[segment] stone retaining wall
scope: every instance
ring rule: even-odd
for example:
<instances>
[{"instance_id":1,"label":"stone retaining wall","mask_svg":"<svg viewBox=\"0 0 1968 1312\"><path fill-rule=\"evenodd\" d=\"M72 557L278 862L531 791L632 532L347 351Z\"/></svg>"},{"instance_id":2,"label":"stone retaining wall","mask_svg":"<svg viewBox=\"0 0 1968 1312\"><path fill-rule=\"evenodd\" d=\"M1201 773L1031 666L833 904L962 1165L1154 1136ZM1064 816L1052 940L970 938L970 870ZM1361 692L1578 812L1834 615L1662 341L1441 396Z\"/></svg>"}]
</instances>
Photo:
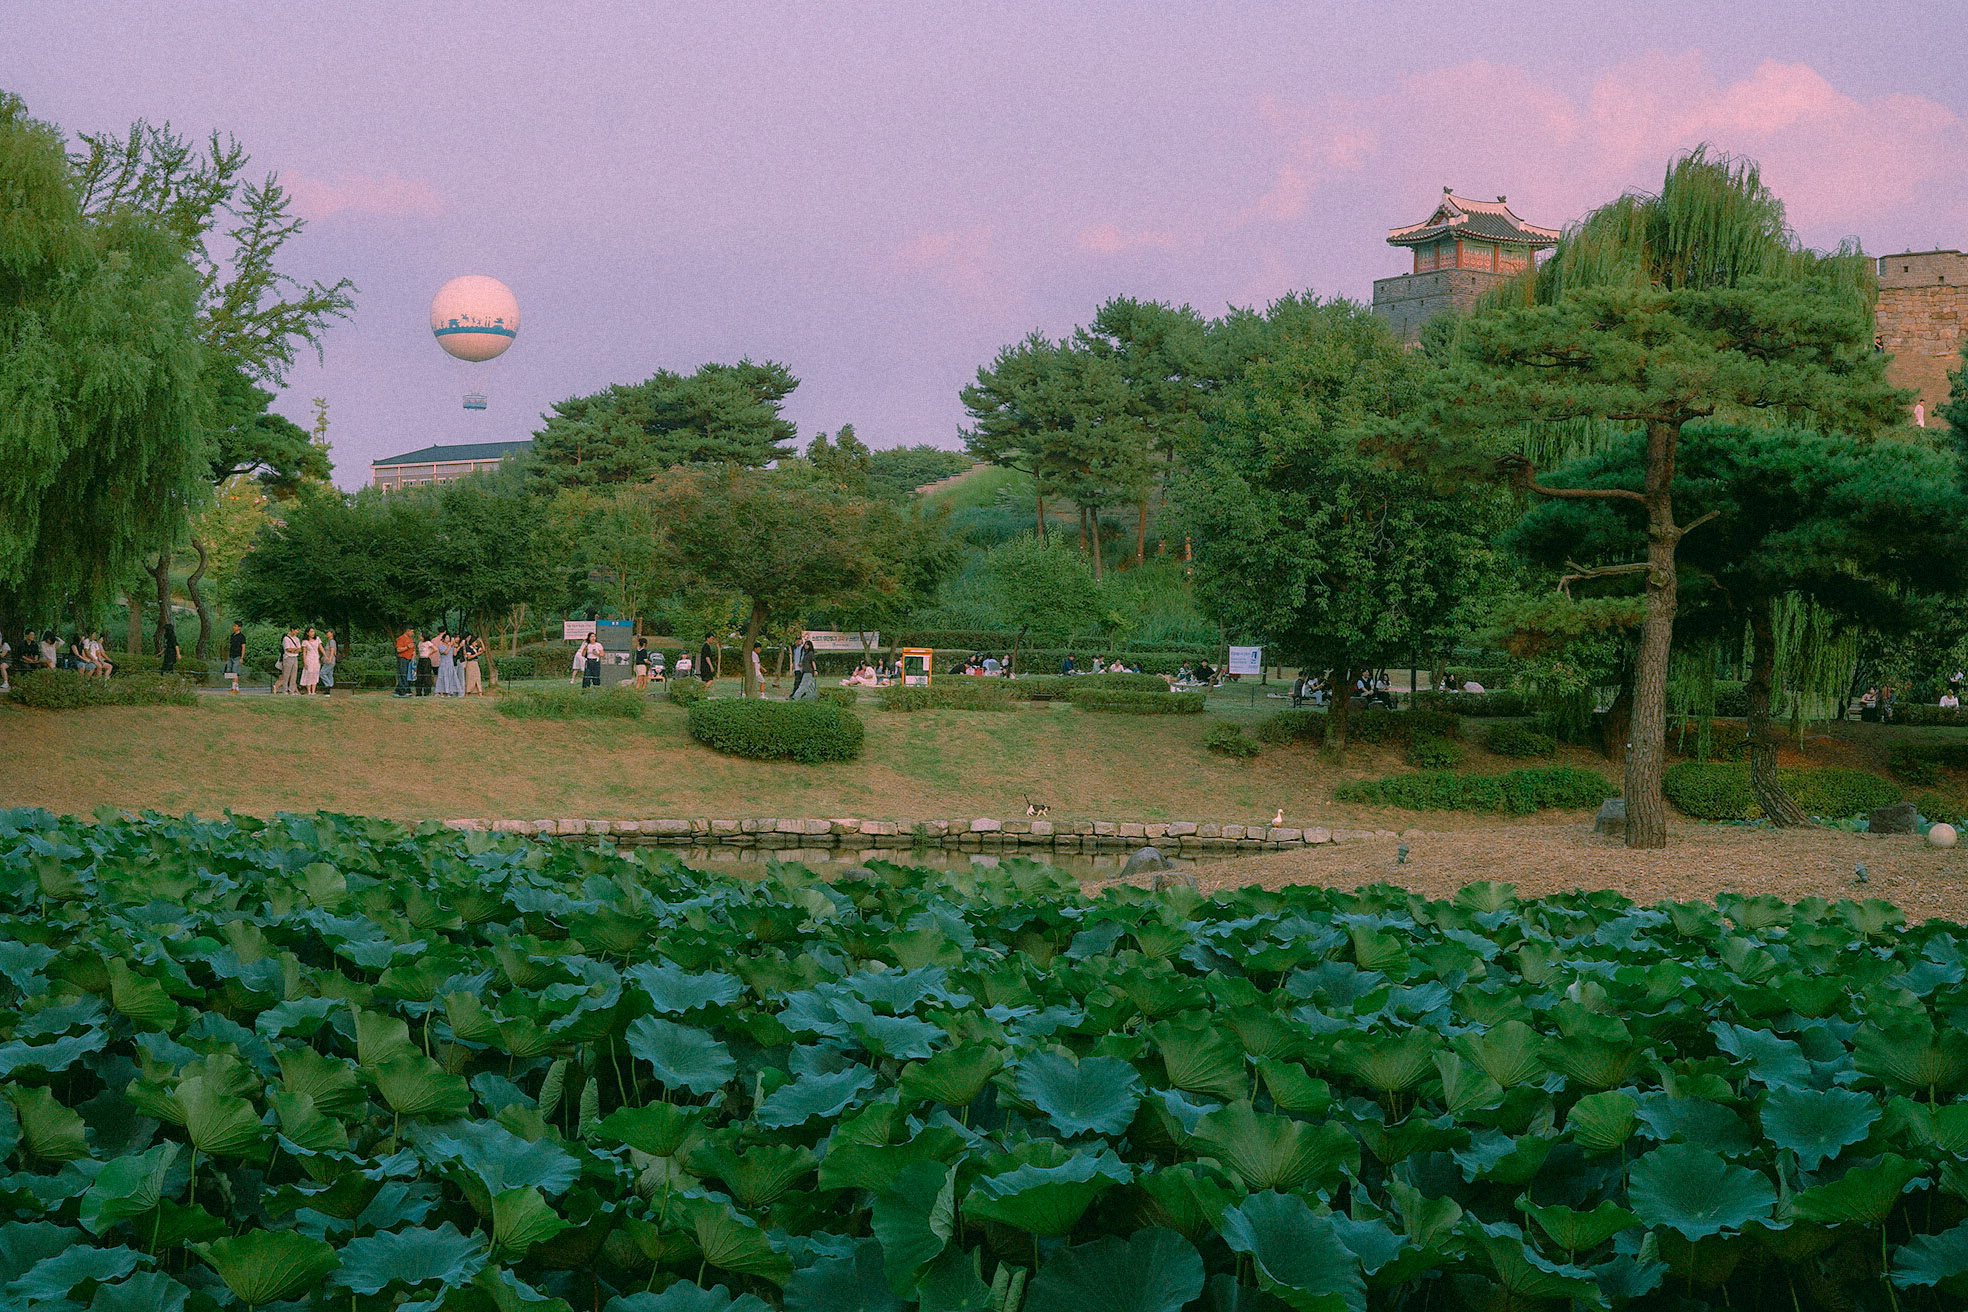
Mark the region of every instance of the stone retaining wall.
<instances>
[{"instance_id":1,"label":"stone retaining wall","mask_svg":"<svg viewBox=\"0 0 1968 1312\"><path fill-rule=\"evenodd\" d=\"M617 843L778 848L855 847L865 849L907 849L921 845L987 851L1030 848L1072 852L1129 851L1146 845L1181 853L1282 850L1397 835L1393 831L1310 828L1181 821L1144 823L1097 820L960 818L914 821L770 817L766 818L560 819L518 820L454 819L443 822L448 828L543 837L605 837Z\"/></svg>"}]
</instances>

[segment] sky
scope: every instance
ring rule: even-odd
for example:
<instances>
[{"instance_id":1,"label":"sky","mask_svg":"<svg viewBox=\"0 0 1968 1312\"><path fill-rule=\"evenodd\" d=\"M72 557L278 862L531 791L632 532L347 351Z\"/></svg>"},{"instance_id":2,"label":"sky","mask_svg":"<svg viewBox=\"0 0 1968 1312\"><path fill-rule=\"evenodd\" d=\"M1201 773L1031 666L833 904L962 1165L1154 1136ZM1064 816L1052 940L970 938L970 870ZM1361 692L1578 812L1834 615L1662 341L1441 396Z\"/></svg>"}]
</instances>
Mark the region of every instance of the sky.
<instances>
[{"instance_id":1,"label":"sky","mask_svg":"<svg viewBox=\"0 0 1968 1312\"><path fill-rule=\"evenodd\" d=\"M1968 247L1968 17L1956 2L1502 5L916 0L912 3L445 3L14 0L0 5L0 85L69 133L115 131L142 117L196 135L229 132L287 187L307 226L285 251L290 274L358 285L356 311L292 372L276 408L308 426L315 396L327 397L337 483L361 485L371 460L431 444L524 439L555 400L713 360L778 359L803 381L786 406L803 439L849 422L869 445L960 445L960 387L1003 346L1033 331L1062 335L1115 294L1187 304L1209 315L1298 291L1368 300L1373 280L1407 270L1386 229L1425 219L1445 185L1557 227L1626 189L1655 187L1673 153L1702 141L1758 160L1803 240L1823 247L1854 236L1872 253ZM474 366L445 357L429 334L428 302L442 282L462 273L492 274L517 293L523 328L505 356ZM461 409L468 390L491 398L484 412Z\"/></svg>"}]
</instances>

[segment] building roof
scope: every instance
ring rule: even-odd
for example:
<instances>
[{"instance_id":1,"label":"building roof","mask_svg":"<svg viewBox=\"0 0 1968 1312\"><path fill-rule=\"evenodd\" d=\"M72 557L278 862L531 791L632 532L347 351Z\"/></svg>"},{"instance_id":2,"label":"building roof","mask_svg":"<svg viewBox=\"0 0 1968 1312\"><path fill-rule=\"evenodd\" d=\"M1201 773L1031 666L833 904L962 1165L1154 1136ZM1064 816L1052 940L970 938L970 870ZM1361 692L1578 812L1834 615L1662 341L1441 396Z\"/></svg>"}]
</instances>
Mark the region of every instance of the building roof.
<instances>
[{"instance_id":1,"label":"building roof","mask_svg":"<svg viewBox=\"0 0 1968 1312\"><path fill-rule=\"evenodd\" d=\"M1501 196L1494 202L1483 202L1457 196L1445 187L1439 205L1425 222L1390 230L1387 240L1391 245L1410 246L1425 244L1445 236L1464 236L1476 239L1521 245L1536 249L1552 246L1561 237L1558 231L1529 224L1514 214Z\"/></svg>"},{"instance_id":2,"label":"building roof","mask_svg":"<svg viewBox=\"0 0 1968 1312\"><path fill-rule=\"evenodd\" d=\"M499 459L530 449L531 439L524 440L427 447L412 452L372 461L372 468L412 464L442 463Z\"/></svg>"}]
</instances>

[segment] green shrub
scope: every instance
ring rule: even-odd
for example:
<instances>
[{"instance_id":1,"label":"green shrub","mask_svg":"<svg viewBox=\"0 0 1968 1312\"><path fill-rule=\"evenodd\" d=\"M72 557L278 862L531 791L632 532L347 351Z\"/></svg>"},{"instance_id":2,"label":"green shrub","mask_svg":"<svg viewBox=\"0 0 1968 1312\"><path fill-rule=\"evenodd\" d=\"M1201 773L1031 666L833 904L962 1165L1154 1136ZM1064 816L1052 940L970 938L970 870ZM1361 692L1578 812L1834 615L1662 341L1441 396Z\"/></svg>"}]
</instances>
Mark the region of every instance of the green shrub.
<instances>
[{"instance_id":1,"label":"green shrub","mask_svg":"<svg viewBox=\"0 0 1968 1312\"><path fill-rule=\"evenodd\" d=\"M1262 719L1254 729L1255 736L1264 743L1279 745L1302 741L1318 744L1324 742L1327 726L1325 713L1307 708L1295 708L1277 712Z\"/></svg>"},{"instance_id":2,"label":"green shrub","mask_svg":"<svg viewBox=\"0 0 1968 1312\"><path fill-rule=\"evenodd\" d=\"M113 677L122 677L139 674L161 674L161 656L149 652L135 653L113 651L108 654L113 667ZM202 677L215 667L213 663L193 656L181 656L174 672L181 675Z\"/></svg>"},{"instance_id":3,"label":"green shrub","mask_svg":"<svg viewBox=\"0 0 1968 1312\"><path fill-rule=\"evenodd\" d=\"M1720 718L1746 718L1748 713L1748 698L1745 682L1717 680L1714 686L1714 715Z\"/></svg>"},{"instance_id":4,"label":"green shrub","mask_svg":"<svg viewBox=\"0 0 1968 1312\"><path fill-rule=\"evenodd\" d=\"M1951 824L1959 829L1968 824L1968 805L1960 798L1929 790L1912 798L1920 815L1930 822Z\"/></svg>"},{"instance_id":5,"label":"green shrub","mask_svg":"<svg viewBox=\"0 0 1968 1312\"><path fill-rule=\"evenodd\" d=\"M1961 708L1922 704L1910 704L1895 702L1892 714L1892 723L1913 727L1951 727L1968 726L1968 712Z\"/></svg>"},{"instance_id":6,"label":"green shrub","mask_svg":"<svg viewBox=\"0 0 1968 1312\"><path fill-rule=\"evenodd\" d=\"M604 691L572 688L521 691L504 694L496 698L495 704L500 713L511 718L566 720L570 719L601 718L640 719L646 707L643 698L630 687L618 686Z\"/></svg>"},{"instance_id":7,"label":"green shrub","mask_svg":"<svg viewBox=\"0 0 1968 1312\"><path fill-rule=\"evenodd\" d=\"M753 759L776 760L785 759L805 763L852 760L861 754L865 729L855 712L823 700L779 701L734 698L698 701L690 707L688 725L692 737L716 750Z\"/></svg>"},{"instance_id":8,"label":"green shrub","mask_svg":"<svg viewBox=\"0 0 1968 1312\"><path fill-rule=\"evenodd\" d=\"M1025 675L1009 681L1010 694L1014 699L1027 700L1042 697L1058 700L1071 700L1081 693L1107 691L1166 692L1170 684L1158 674L1097 674L1068 676L1045 674ZM966 685L996 685L1007 681L991 676L950 675L937 678L937 684Z\"/></svg>"},{"instance_id":9,"label":"green shrub","mask_svg":"<svg viewBox=\"0 0 1968 1312\"><path fill-rule=\"evenodd\" d=\"M1484 736L1483 745L1490 753L1510 758L1522 758L1551 755L1555 751L1556 739L1524 725L1504 724L1491 727Z\"/></svg>"},{"instance_id":10,"label":"green shrub","mask_svg":"<svg viewBox=\"0 0 1968 1312\"><path fill-rule=\"evenodd\" d=\"M1374 744L1395 742L1403 743L1426 737L1457 739L1462 737L1461 719L1450 711L1428 708L1405 710L1390 710L1384 707L1371 707L1349 717L1349 734L1356 741Z\"/></svg>"},{"instance_id":11,"label":"green shrub","mask_svg":"<svg viewBox=\"0 0 1968 1312\"><path fill-rule=\"evenodd\" d=\"M935 679L929 686L896 685L878 689L876 696L883 710L908 712L938 709L991 710L1009 710L1013 704L1012 681L1001 679L943 679Z\"/></svg>"},{"instance_id":12,"label":"green shrub","mask_svg":"<svg viewBox=\"0 0 1968 1312\"><path fill-rule=\"evenodd\" d=\"M1531 700L1524 694L1512 691L1476 693L1419 692L1413 696L1415 709L1445 711L1461 716L1476 718L1514 718L1531 714Z\"/></svg>"},{"instance_id":13,"label":"green shrub","mask_svg":"<svg viewBox=\"0 0 1968 1312\"><path fill-rule=\"evenodd\" d=\"M1514 677L1514 669L1504 666L1476 666L1454 665L1444 671L1458 689L1466 682L1474 681L1490 691L1502 690L1508 686Z\"/></svg>"},{"instance_id":14,"label":"green shrub","mask_svg":"<svg viewBox=\"0 0 1968 1312\"><path fill-rule=\"evenodd\" d=\"M1748 765L1742 764L1682 762L1666 769L1662 783L1667 800L1692 818L1707 820L1742 820L1759 818L1763 814L1750 786ZM1839 819L1900 801L1904 795L1898 784L1868 771L1843 769L1784 770L1778 775L1785 789L1808 815Z\"/></svg>"},{"instance_id":15,"label":"green shrub","mask_svg":"<svg viewBox=\"0 0 1968 1312\"><path fill-rule=\"evenodd\" d=\"M671 678L666 680L666 696L668 701L686 706L693 705L708 698L709 692L705 684L694 677Z\"/></svg>"},{"instance_id":16,"label":"green shrub","mask_svg":"<svg viewBox=\"0 0 1968 1312\"><path fill-rule=\"evenodd\" d=\"M1338 800L1419 810L1454 810L1530 814L1542 809L1578 809L1595 807L1607 797L1617 796L1619 791L1595 771L1560 766L1526 769L1491 775L1465 773L1452 770L1427 770L1376 780L1352 781L1339 785L1334 794Z\"/></svg>"},{"instance_id":17,"label":"green shrub","mask_svg":"<svg viewBox=\"0 0 1968 1312\"><path fill-rule=\"evenodd\" d=\"M853 687L836 686L817 689L817 697L820 701L844 708L851 708L857 704L860 689Z\"/></svg>"},{"instance_id":18,"label":"green shrub","mask_svg":"<svg viewBox=\"0 0 1968 1312\"><path fill-rule=\"evenodd\" d=\"M540 677L540 662L534 657L525 655L493 656L492 664L500 680L505 681Z\"/></svg>"},{"instance_id":19,"label":"green shrub","mask_svg":"<svg viewBox=\"0 0 1968 1312\"><path fill-rule=\"evenodd\" d=\"M1213 727L1204 736L1204 746L1210 752L1238 759L1245 759L1257 755L1261 750L1260 744L1246 736L1239 726L1225 724Z\"/></svg>"},{"instance_id":20,"label":"green shrub","mask_svg":"<svg viewBox=\"0 0 1968 1312\"><path fill-rule=\"evenodd\" d=\"M1405 757L1408 764L1421 769L1446 769L1462 766L1466 757L1465 745L1452 739L1433 737L1415 738L1408 748Z\"/></svg>"},{"instance_id":21,"label":"green shrub","mask_svg":"<svg viewBox=\"0 0 1968 1312\"><path fill-rule=\"evenodd\" d=\"M197 696L194 683L180 675L134 675L125 679L104 680L75 671L38 669L17 674L12 681L12 699L23 705L48 710L63 710L97 706L175 705L188 706L196 704Z\"/></svg>"},{"instance_id":22,"label":"green shrub","mask_svg":"<svg viewBox=\"0 0 1968 1312\"><path fill-rule=\"evenodd\" d=\"M1200 713L1205 707L1205 694L1201 692L1114 692L1090 690L1076 693L1072 699L1074 705L1089 711L1139 715Z\"/></svg>"}]
</instances>

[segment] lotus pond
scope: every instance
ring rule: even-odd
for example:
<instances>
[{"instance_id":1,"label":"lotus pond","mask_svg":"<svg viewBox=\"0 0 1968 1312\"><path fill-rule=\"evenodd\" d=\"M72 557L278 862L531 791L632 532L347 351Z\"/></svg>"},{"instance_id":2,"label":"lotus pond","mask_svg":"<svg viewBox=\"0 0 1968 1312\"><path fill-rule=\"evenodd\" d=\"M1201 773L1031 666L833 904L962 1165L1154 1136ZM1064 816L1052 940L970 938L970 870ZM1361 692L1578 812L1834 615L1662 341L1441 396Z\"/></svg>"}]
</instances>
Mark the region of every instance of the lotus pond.
<instances>
[{"instance_id":1,"label":"lotus pond","mask_svg":"<svg viewBox=\"0 0 1968 1312\"><path fill-rule=\"evenodd\" d=\"M1432 903L1394 888L1083 893L1060 873L1023 861L937 872L889 865L829 882L793 865L754 878L692 870L661 848L622 854L342 817L69 820L14 810L0 827L0 1296L10 1308L111 1312L265 1308L491 1312L983 1309L1031 1312L1574 1308L1960 1308L1968 1294L1968 942L1955 924L1906 925L1890 905L1743 899L1643 907L1602 892L1531 901L1490 883Z\"/></svg>"}]
</instances>

